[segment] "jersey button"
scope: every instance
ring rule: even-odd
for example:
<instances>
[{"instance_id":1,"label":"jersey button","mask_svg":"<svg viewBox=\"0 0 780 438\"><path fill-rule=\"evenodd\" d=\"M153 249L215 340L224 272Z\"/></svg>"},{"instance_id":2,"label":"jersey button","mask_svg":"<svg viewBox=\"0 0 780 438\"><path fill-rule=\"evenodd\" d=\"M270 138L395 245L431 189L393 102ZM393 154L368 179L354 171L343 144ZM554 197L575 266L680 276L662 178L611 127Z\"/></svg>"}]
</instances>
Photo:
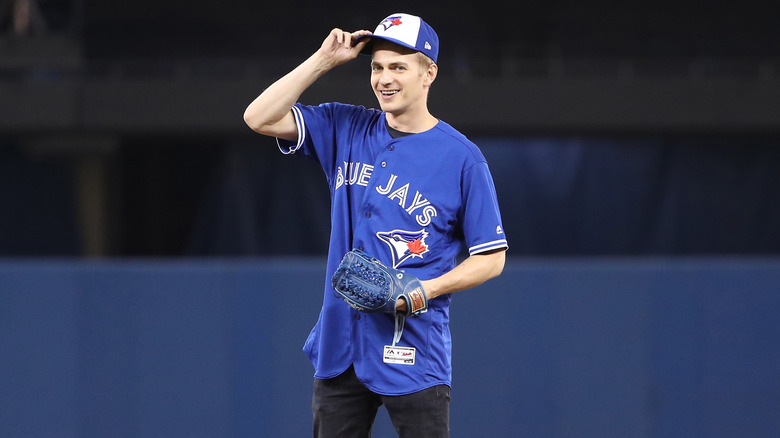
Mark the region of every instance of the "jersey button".
<instances>
[{"instance_id":1,"label":"jersey button","mask_svg":"<svg viewBox=\"0 0 780 438\"><path fill-rule=\"evenodd\" d=\"M385 168L387 165L388 164L384 161L382 162L381 163L381 167Z\"/></svg>"},{"instance_id":2,"label":"jersey button","mask_svg":"<svg viewBox=\"0 0 780 438\"><path fill-rule=\"evenodd\" d=\"M368 218L372 217L371 216L371 212L370 211L366 211L365 213L365 217Z\"/></svg>"},{"instance_id":3,"label":"jersey button","mask_svg":"<svg viewBox=\"0 0 780 438\"><path fill-rule=\"evenodd\" d=\"M390 145L388 148L389 151L393 151L394 149L394 145Z\"/></svg>"}]
</instances>

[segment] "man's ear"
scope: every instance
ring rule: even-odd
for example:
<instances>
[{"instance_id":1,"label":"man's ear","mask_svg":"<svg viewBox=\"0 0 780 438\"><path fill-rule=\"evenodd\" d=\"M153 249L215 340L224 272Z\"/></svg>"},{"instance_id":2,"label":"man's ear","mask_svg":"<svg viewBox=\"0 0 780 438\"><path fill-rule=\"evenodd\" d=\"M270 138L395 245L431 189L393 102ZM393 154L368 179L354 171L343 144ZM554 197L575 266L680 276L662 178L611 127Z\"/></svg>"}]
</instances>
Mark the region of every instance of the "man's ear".
<instances>
[{"instance_id":1,"label":"man's ear","mask_svg":"<svg viewBox=\"0 0 780 438\"><path fill-rule=\"evenodd\" d=\"M430 87L435 80L437 76L438 72L438 65L432 62L425 71L424 84L426 87Z\"/></svg>"}]
</instances>

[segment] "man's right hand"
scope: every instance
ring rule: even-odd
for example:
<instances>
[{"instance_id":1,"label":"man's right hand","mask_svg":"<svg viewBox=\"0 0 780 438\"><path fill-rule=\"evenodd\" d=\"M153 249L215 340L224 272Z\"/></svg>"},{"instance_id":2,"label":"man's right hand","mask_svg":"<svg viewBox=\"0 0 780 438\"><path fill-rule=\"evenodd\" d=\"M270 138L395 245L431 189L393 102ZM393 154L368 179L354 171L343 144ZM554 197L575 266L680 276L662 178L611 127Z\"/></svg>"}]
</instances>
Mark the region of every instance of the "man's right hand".
<instances>
[{"instance_id":1,"label":"man's right hand","mask_svg":"<svg viewBox=\"0 0 780 438\"><path fill-rule=\"evenodd\" d=\"M335 28L330 33L323 42L318 52L321 60L325 63L324 68L329 69L348 62L355 59L368 42L368 37L357 43L355 41L360 37L366 35L371 35L371 32L366 30L360 30L352 33Z\"/></svg>"}]
</instances>

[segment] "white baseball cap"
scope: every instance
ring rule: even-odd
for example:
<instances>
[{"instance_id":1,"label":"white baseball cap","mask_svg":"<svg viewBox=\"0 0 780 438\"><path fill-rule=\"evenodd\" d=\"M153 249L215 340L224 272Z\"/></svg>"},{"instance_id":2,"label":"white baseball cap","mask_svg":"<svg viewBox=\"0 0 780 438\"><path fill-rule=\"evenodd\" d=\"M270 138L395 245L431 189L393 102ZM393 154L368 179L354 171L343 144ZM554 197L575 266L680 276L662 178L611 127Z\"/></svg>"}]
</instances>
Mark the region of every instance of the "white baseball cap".
<instances>
[{"instance_id":1,"label":"white baseball cap","mask_svg":"<svg viewBox=\"0 0 780 438\"><path fill-rule=\"evenodd\" d=\"M418 16L402 13L394 13L382 20L371 35L361 36L357 41L367 38L376 38L386 40L402 46L422 53L437 62L439 47L439 40L437 35L431 26L426 23ZM371 54L373 44L369 42L361 53Z\"/></svg>"}]
</instances>

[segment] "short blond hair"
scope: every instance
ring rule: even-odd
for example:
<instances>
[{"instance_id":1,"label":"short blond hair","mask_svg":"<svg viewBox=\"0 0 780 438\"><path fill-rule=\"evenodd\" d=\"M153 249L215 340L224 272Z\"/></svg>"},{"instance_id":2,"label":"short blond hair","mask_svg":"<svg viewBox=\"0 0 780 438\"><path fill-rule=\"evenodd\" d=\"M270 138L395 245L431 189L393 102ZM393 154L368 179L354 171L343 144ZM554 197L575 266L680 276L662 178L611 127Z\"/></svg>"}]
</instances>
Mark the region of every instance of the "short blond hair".
<instances>
[{"instance_id":1,"label":"short blond hair","mask_svg":"<svg viewBox=\"0 0 780 438\"><path fill-rule=\"evenodd\" d=\"M426 70L432 65L436 63L429 57L421 52L417 51L419 52L416 52L418 59L419 62L423 70Z\"/></svg>"}]
</instances>

